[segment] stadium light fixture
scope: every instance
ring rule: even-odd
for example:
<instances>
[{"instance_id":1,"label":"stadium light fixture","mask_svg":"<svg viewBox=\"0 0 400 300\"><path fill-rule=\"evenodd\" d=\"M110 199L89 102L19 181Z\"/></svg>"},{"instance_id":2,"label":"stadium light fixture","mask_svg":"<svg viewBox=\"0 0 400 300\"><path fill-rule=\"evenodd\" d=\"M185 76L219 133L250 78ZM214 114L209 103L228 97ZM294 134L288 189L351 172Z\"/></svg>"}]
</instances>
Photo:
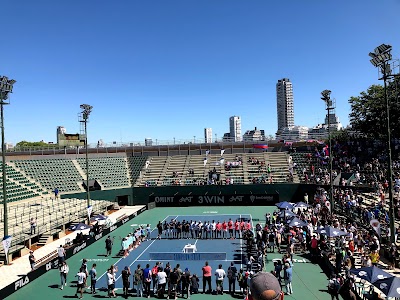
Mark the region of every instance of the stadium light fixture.
<instances>
[{"instance_id":1,"label":"stadium light fixture","mask_svg":"<svg viewBox=\"0 0 400 300\"><path fill-rule=\"evenodd\" d=\"M5 144L5 138L4 115L4 105L10 104L9 98L9 94L13 92L13 86L16 82L16 81L5 76L0 76L0 95L1 117L1 138L2 146L1 144L2 156L2 180L3 186L2 190L3 194L4 219L4 237L8 236L8 222L7 199L6 178L7 176L6 172L6 168L5 151L6 153ZM5 262L8 263L8 258Z\"/></svg>"},{"instance_id":2,"label":"stadium light fixture","mask_svg":"<svg viewBox=\"0 0 400 300\"><path fill-rule=\"evenodd\" d=\"M330 201L331 213L333 213L334 206L333 191L333 155L332 146L331 131L331 127L330 120L331 122L330 114L331 116L330 111L334 109L335 108L332 101L330 96L331 94L331 90L323 90L321 93L321 99L325 102L326 106L328 123L328 130L329 152L329 164L330 186L330 195L329 193Z\"/></svg>"},{"instance_id":3,"label":"stadium light fixture","mask_svg":"<svg viewBox=\"0 0 400 300\"><path fill-rule=\"evenodd\" d=\"M391 52L392 48L391 46L386 44L382 44L374 49L374 52L370 52L369 55L372 59L370 61L373 66L379 68L382 75L382 77L378 79L384 81L384 98L386 106L387 144L387 159L388 169L387 176L389 195L389 204L390 236L390 240L387 242L395 243L395 223L394 225L395 218L393 196L393 177L392 162L391 139L390 116L390 111L389 98L387 94L387 80L392 77L397 76L391 74L390 61L392 58Z\"/></svg>"},{"instance_id":4,"label":"stadium light fixture","mask_svg":"<svg viewBox=\"0 0 400 300\"><path fill-rule=\"evenodd\" d=\"M81 122L85 123L84 124L85 142L85 152L86 172L86 188L87 204L88 208L90 205L90 201L89 180L89 170L88 151L88 147L87 126L87 121L88 123L89 116L93 108L93 106L86 104L81 104L80 107L82 110L81 115L82 117ZM88 224L90 224L90 216L88 216Z\"/></svg>"}]
</instances>

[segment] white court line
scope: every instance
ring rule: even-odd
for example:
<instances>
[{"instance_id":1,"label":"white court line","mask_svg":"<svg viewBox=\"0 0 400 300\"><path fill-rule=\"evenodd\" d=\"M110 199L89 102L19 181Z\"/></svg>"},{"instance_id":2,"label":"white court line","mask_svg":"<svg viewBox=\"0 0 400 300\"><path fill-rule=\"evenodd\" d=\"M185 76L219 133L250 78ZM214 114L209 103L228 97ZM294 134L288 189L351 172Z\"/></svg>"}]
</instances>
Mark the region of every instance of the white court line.
<instances>
[{"instance_id":1,"label":"white court line","mask_svg":"<svg viewBox=\"0 0 400 300\"><path fill-rule=\"evenodd\" d=\"M159 239L154 239L140 254L129 266L130 267L146 252L148 248L150 248L151 245ZM116 279L116 281L122 276L122 272ZM173 219L176 220L179 216L178 214L178 216ZM164 222L165 218L164 220L161 221ZM156 229L151 230L153 231Z\"/></svg>"},{"instance_id":2,"label":"white court line","mask_svg":"<svg viewBox=\"0 0 400 300\"><path fill-rule=\"evenodd\" d=\"M114 265L115 265L123 259L125 258L124 256L122 257L115 262ZM97 280L97 281L101 280L99 279L102 278L107 272L103 273ZM169 217L168 215L165 219L164 217L164 220L161 221L163 222ZM150 232L152 232L158 228L156 227ZM121 275L117 278L118 279Z\"/></svg>"}]
</instances>

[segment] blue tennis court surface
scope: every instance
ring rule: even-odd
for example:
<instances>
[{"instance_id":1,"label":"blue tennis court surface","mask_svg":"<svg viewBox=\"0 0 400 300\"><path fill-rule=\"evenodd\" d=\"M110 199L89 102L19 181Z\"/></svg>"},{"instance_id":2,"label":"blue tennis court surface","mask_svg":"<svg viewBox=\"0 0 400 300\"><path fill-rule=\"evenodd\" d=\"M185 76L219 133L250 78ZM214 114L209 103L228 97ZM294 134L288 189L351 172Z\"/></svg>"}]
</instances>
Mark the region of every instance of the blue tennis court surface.
<instances>
[{"instance_id":1,"label":"blue tennis court surface","mask_svg":"<svg viewBox=\"0 0 400 300\"><path fill-rule=\"evenodd\" d=\"M142 242L140 246L134 250L130 252L129 256L119 259L115 264L118 268L117 279L115 285L116 288L122 288L122 284L121 271L128 265L133 273L139 263L143 269L148 262L152 268L158 260L162 262L164 267L168 261L173 269L179 263L181 269L189 268L190 272L199 276L200 280L200 287L202 287L202 267L207 259L214 273L220 263L225 271L233 261L238 270L243 267L245 256L245 247L242 239L193 239L189 238L179 239L167 239L163 234L163 239L157 240L157 231L155 224L151 224L154 228L151 233L151 240ZM169 215L161 222L174 220L182 222L184 220L188 221L215 222L220 222L239 219L250 221L253 227L252 217L248 214L220 214L222 215L215 214L211 215ZM98 289L107 289L107 277L105 272L98 278L97 285ZM184 254L183 249L187 244L196 245L196 253L192 254ZM139 226L148 224L132 224L133 230Z\"/></svg>"}]
</instances>

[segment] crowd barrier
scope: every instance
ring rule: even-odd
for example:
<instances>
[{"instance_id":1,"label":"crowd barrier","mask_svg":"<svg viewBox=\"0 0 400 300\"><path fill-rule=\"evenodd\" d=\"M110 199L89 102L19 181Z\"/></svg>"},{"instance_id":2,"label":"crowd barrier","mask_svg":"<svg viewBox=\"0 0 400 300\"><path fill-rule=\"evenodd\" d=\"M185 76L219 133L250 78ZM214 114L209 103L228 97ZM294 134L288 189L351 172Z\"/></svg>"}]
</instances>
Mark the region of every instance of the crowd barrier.
<instances>
[{"instance_id":1,"label":"crowd barrier","mask_svg":"<svg viewBox=\"0 0 400 300\"><path fill-rule=\"evenodd\" d=\"M9 285L1 289L0 293L2 299L7 297L23 287L27 285L44 274L52 269L58 269L58 256L32 271L27 274L22 276L17 280ZM91 237L80 244L74 245L66 250L66 255L67 259L71 257L87 247L116 229L137 216L147 209L144 207L133 214L122 219L114 224L108 228L103 229L100 233L96 235Z\"/></svg>"}]
</instances>

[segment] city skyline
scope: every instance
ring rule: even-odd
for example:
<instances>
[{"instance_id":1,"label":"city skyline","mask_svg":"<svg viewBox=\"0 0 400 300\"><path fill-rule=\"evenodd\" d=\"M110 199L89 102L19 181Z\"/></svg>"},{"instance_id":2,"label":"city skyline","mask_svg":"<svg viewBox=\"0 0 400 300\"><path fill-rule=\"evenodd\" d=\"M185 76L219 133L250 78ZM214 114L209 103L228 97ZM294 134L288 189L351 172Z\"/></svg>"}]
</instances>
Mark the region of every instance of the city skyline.
<instances>
[{"instance_id":1,"label":"city skyline","mask_svg":"<svg viewBox=\"0 0 400 300\"><path fill-rule=\"evenodd\" d=\"M348 99L359 94L373 84L379 84L376 69L370 65L368 53L382 43L393 45L393 58L400 58L400 42L397 38L400 21L396 14L400 7L400 2L391 0L382 5L371 0L346 2L344 8L336 3L300 3L290 1L285 4L255 0L249 4L224 0L219 1L185 2L172 0L167 3L127 2L117 4L105 1L56 3L45 0L39 3L23 2L5 2L1 7L8 13L3 15L2 22L13 29L0 51L0 74L16 80L10 99L11 104L5 107L5 141L14 144L22 140L56 142L55 129L63 125L69 133L79 133L78 113L83 102L94 106L88 125L88 142L93 144L102 139L105 143L139 141L149 138L153 140L187 140L204 137L204 128L211 127L219 139L228 131L227 120L232 115L241 116L242 133L255 127L265 129L265 135L274 135L277 130L276 81L282 78L289 78L294 87L296 125L312 127L325 121L325 105L320 99L320 92L328 88L336 100L336 114L346 127L350 110Z\"/></svg>"}]
</instances>

